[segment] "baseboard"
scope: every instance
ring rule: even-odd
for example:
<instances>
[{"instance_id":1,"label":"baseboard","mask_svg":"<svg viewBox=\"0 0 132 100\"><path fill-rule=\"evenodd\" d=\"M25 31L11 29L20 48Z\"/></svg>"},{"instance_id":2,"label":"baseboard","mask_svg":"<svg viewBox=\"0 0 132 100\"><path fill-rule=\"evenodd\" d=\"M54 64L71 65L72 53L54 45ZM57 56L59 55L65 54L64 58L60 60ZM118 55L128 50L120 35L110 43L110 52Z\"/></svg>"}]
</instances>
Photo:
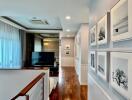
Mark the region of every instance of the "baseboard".
<instances>
[{"instance_id":1,"label":"baseboard","mask_svg":"<svg viewBox=\"0 0 132 100\"><path fill-rule=\"evenodd\" d=\"M88 64L82 64L81 67L81 80L80 84L83 85L87 85L88 81L87 83L88 79L87 81L88 77L87 79L88 75Z\"/></svg>"},{"instance_id":2,"label":"baseboard","mask_svg":"<svg viewBox=\"0 0 132 100\"><path fill-rule=\"evenodd\" d=\"M63 67L75 67L73 66L60 66Z\"/></svg>"}]
</instances>

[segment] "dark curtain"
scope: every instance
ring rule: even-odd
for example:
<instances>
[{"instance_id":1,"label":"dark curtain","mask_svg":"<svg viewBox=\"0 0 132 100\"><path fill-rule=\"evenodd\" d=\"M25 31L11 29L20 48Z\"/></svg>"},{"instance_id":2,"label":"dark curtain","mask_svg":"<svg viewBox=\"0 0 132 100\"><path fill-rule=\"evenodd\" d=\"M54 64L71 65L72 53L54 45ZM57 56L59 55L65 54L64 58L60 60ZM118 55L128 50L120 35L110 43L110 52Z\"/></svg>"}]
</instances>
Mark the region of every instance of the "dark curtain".
<instances>
[{"instance_id":1,"label":"dark curtain","mask_svg":"<svg viewBox=\"0 0 132 100\"><path fill-rule=\"evenodd\" d=\"M41 47L42 53L44 48L44 43L42 38L41 41Z\"/></svg>"},{"instance_id":2,"label":"dark curtain","mask_svg":"<svg viewBox=\"0 0 132 100\"><path fill-rule=\"evenodd\" d=\"M22 55L21 60L22 58L22 66L23 68L26 60L26 54L25 56L26 52L26 32L23 30L19 30L20 37L21 41L21 50L22 54L20 55Z\"/></svg>"},{"instance_id":3,"label":"dark curtain","mask_svg":"<svg viewBox=\"0 0 132 100\"><path fill-rule=\"evenodd\" d=\"M34 38L35 38L34 34L28 33L26 33L26 54L25 52L26 57L24 58L26 58L25 62L24 67L31 67L32 63L31 65L32 61L32 53L34 50Z\"/></svg>"}]
</instances>

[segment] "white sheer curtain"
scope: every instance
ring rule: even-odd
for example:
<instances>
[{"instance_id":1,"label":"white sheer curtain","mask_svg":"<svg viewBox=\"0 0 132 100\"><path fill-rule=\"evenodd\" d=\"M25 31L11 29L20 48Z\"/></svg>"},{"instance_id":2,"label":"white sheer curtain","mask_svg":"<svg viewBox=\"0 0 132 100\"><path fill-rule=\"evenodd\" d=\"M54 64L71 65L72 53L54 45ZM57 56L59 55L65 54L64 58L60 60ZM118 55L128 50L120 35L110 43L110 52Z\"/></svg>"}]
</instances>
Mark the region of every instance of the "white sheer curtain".
<instances>
[{"instance_id":1,"label":"white sheer curtain","mask_svg":"<svg viewBox=\"0 0 132 100\"><path fill-rule=\"evenodd\" d=\"M19 69L21 66L21 41L19 31L19 29L17 29L10 25L4 23L0 21L0 69Z\"/></svg>"}]
</instances>

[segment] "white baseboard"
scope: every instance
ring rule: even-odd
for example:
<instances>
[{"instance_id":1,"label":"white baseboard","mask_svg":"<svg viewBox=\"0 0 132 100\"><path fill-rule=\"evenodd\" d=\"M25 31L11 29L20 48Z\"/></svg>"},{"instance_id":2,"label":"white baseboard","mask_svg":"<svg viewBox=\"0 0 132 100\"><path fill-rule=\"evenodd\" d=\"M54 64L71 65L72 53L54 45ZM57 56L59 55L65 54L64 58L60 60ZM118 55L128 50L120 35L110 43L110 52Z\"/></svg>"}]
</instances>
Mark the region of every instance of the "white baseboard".
<instances>
[{"instance_id":1,"label":"white baseboard","mask_svg":"<svg viewBox=\"0 0 132 100\"><path fill-rule=\"evenodd\" d=\"M88 84L87 80L88 82L88 77L87 79L88 75L88 64L82 64L81 67L81 74L80 85L87 85Z\"/></svg>"}]
</instances>

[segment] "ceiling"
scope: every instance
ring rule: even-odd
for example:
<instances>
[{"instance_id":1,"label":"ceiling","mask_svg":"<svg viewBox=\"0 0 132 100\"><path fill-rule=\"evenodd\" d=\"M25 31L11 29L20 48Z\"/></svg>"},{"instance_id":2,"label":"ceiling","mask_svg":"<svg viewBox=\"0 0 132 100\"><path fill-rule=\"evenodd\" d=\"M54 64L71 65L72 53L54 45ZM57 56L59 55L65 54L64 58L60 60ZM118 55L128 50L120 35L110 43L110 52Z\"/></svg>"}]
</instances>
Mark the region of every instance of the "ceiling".
<instances>
[{"instance_id":1,"label":"ceiling","mask_svg":"<svg viewBox=\"0 0 132 100\"><path fill-rule=\"evenodd\" d=\"M88 23L89 14L88 1L90 0L27 0L0 0L0 8L1 16L7 16L19 23L26 27L30 29L63 29L63 34L68 34L73 36L78 30L80 26L81 23ZM30 23L29 19L30 20L35 17L38 18L42 20L47 20L49 24L47 25L37 25ZM70 16L71 18L70 20L66 20L65 18L66 16ZM71 31L66 31L68 29Z\"/></svg>"},{"instance_id":2,"label":"ceiling","mask_svg":"<svg viewBox=\"0 0 132 100\"><path fill-rule=\"evenodd\" d=\"M43 41L46 42L59 42L59 38L44 38Z\"/></svg>"},{"instance_id":3,"label":"ceiling","mask_svg":"<svg viewBox=\"0 0 132 100\"><path fill-rule=\"evenodd\" d=\"M56 33L50 34L46 33L44 34L40 34L42 37L47 38L59 38L59 34L54 34Z\"/></svg>"},{"instance_id":4,"label":"ceiling","mask_svg":"<svg viewBox=\"0 0 132 100\"><path fill-rule=\"evenodd\" d=\"M59 29L57 30L62 30L62 27L60 21L58 17L21 17L9 16L4 17L10 20L12 20L25 27L26 29L35 30L37 29L38 31L38 29L43 30L41 29L50 30L50 29L53 30L53 29L55 30Z\"/></svg>"},{"instance_id":5,"label":"ceiling","mask_svg":"<svg viewBox=\"0 0 132 100\"><path fill-rule=\"evenodd\" d=\"M107 12L111 10L111 8L120 0L88 0L89 14L89 23L90 27L91 27L97 23L99 19L100 21L100 17L101 19Z\"/></svg>"}]
</instances>

